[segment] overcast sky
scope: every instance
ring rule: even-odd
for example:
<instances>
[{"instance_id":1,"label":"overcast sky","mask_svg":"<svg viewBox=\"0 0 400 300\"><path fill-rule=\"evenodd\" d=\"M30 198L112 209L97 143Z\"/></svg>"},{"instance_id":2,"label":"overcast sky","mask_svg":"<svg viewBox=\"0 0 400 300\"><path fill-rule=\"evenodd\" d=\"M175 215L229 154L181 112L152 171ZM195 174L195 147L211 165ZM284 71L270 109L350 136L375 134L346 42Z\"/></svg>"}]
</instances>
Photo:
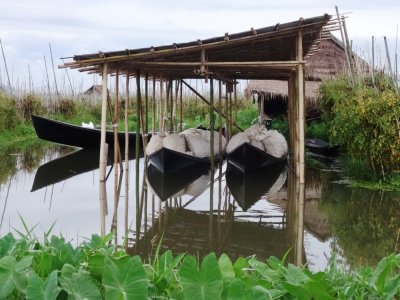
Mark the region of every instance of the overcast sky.
<instances>
[{"instance_id":1,"label":"overcast sky","mask_svg":"<svg viewBox=\"0 0 400 300\"><path fill-rule=\"evenodd\" d=\"M203 0L199 1L177 0L146 0L85 0L0 0L0 34L13 86L27 86L29 66L37 89L44 85L46 76L44 62L45 55L50 73L51 69L49 46L51 42L55 66L63 63L60 58L80 54L160 45L188 41L222 35L226 32L234 33L256 28L297 20L301 17L307 18L322 15L326 13L335 14L335 4L339 7L340 13L345 13L348 30L351 39L355 41L356 48L366 52L373 34L381 43L385 34L388 38L391 50L394 53L397 27L400 22L400 0L365 1L345 0L330 1L312 0L282 0L278 1L262 0ZM77 89L86 88L96 80L92 76L69 71ZM0 83L7 84L3 59L0 61ZM59 82L65 80L65 69L56 71ZM383 53L382 43L379 51Z\"/></svg>"}]
</instances>

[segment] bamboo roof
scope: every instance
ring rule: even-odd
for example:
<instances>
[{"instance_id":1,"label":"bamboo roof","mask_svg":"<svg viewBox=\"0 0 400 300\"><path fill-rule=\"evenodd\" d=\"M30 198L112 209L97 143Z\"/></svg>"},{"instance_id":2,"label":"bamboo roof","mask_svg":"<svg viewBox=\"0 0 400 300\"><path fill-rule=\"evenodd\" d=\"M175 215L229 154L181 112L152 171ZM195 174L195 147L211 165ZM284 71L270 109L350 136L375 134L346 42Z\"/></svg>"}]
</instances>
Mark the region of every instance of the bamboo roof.
<instances>
[{"instance_id":1,"label":"bamboo roof","mask_svg":"<svg viewBox=\"0 0 400 300\"><path fill-rule=\"evenodd\" d=\"M296 41L299 31L302 35L303 53L309 55L315 48L316 41L323 36L337 21L332 21L329 14L324 15L276 25L233 34L227 33L223 36L183 43L174 43L170 45L106 52L101 52L73 56L71 61L67 62L59 67L77 69L82 72L95 73L101 73L103 63L108 63L108 74L128 74L134 77L138 69L143 74L147 73L150 77L157 78L161 77L170 79L199 78L210 76L223 79L287 79L289 75L302 61L296 61Z\"/></svg>"}]
</instances>

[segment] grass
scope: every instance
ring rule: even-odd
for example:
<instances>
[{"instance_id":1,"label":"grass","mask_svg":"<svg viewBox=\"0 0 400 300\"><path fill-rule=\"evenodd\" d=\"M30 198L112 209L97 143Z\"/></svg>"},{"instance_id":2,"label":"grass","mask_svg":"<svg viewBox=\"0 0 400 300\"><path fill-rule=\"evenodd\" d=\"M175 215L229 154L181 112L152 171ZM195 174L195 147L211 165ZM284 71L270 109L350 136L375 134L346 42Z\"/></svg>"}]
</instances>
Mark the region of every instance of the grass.
<instances>
[{"instance_id":1,"label":"grass","mask_svg":"<svg viewBox=\"0 0 400 300\"><path fill-rule=\"evenodd\" d=\"M323 272L313 273L305 267L297 267L275 257L262 261L253 256L245 258L241 257L233 262L225 253L217 257L213 252L201 259L185 254L175 255L169 250L161 254L157 247L154 257L144 262L139 256L131 257L122 249L110 244L113 234L102 237L94 235L76 248L62 237L50 236L51 229L44 234L43 242L39 241L23 222L26 233L19 232L18 240L10 233L0 238L0 299L155 299L202 299L206 300L221 299L370 299L391 299L400 297L400 255L392 254L382 259L375 268L367 267L351 272L337 265L335 258L331 261L329 268Z\"/></svg>"},{"instance_id":2,"label":"grass","mask_svg":"<svg viewBox=\"0 0 400 300\"><path fill-rule=\"evenodd\" d=\"M36 147L45 144L45 142L38 139L34 129L30 123L26 122L22 122L17 125L11 129L3 130L0 135L0 153L8 153L16 151L19 152L23 152L27 150L32 147Z\"/></svg>"}]
</instances>

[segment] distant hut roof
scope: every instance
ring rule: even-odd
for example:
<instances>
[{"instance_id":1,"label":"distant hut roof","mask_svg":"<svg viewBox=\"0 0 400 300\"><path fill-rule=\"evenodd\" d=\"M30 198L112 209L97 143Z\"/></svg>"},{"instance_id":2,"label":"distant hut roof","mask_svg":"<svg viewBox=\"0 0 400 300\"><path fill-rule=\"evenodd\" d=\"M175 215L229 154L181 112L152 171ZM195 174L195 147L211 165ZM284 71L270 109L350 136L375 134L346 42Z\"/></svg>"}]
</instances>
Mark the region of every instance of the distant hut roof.
<instances>
[{"instance_id":1,"label":"distant hut roof","mask_svg":"<svg viewBox=\"0 0 400 300\"><path fill-rule=\"evenodd\" d=\"M92 86L82 94L86 95L102 95L102 91L103 87L102 85L94 85Z\"/></svg>"}]
</instances>

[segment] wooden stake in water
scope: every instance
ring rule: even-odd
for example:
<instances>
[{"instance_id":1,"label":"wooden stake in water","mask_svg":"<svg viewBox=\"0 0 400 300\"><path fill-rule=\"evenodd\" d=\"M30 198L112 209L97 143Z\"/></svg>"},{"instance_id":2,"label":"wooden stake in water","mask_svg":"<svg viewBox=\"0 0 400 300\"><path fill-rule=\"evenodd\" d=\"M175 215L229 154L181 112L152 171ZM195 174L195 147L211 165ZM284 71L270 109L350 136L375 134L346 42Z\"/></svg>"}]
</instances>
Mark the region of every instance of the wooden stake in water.
<instances>
[{"instance_id":1,"label":"wooden stake in water","mask_svg":"<svg viewBox=\"0 0 400 300\"><path fill-rule=\"evenodd\" d=\"M112 226L115 231L115 241L117 241L117 235L118 213L119 191L118 179L119 177L119 170L120 150L118 140L118 128L117 128L119 117L119 72L117 69L115 78L116 80L116 93L114 107L113 127L114 135L114 211L113 222Z\"/></svg>"},{"instance_id":2,"label":"wooden stake in water","mask_svg":"<svg viewBox=\"0 0 400 300\"><path fill-rule=\"evenodd\" d=\"M214 172L215 166L214 143L214 91L213 78L210 78L210 112L209 110L210 116L210 158L211 162L210 173L210 211L209 222L210 246L212 246L213 234L213 213L214 191Z\"/></svg>"},{"instance_id":3,"label":"wooden stake in water","mask_svg":"<svg viewBox=\"0 0 400 300\"><path fill-rule=\"evenodd\" d=\"M137 119L136 128L136 134L135 155L136 171L135 175L136 175L135 179L136 199L136 225L137 223L136 230L136 244L139 240L140 234L140 222L138 227L138 222L140 214L140 194L139 177L140 167L139 162L140 140L140 133L141 129L140 125L141 113L141 100L140 77L140 70L136 70L136 84L137 92L136 99L137 103L136 110L136 121Z\"/></svg>"},{"instance_id":4,"label":"wooden stake in water","mask_svg":"<svg viewBox=\"0 0 400 300\"><path fill-rule=\"evenodd\" d=\"M128 225L128 220L129 214L128 216L129 200L129 136L128 119L129 97L129 69L126 74L126 96L124 116L125 138L125 201L124 205L125 213L124 219L125 233L125 238L127 241L129 228Z\"/></svg>"},{"instance_id":5,"label":"wooden stake in water","mask_svg":"<svg viewBox=\"0 0 400 300\"><path fill-rule=\"evenodd\" d=\"M1 39L0 40L0 44L2 52L3 59L6 72L8 83L9 89L11 93L12 90L11 82L10 80L7 64L4 51L3 46Z\"/></svg>"},{"instance_id":6,"label":"wooden stake in water","mask_svg":"<svg viewBox=\"0 0 400 300\"><path fill-rule=\"evenodd\" d=\"M58 89L56 76L55 71L54 62L53 57L52 50L50 42L49 42L50 58L51 56L52 67L54 79L54 83L56 92L56 95L59 96L59 91Z\"/></svg>"},{"instance_id":7,"label":"wooden stake in water","mask_svg":"<svg viewBox=\"0 0 400 300\"><path fill-rule=\"evenodd\" d=\"M46 59L45 55L44 57L44 62L46 74L47 81L48 93L50 103L50 107L52 107L52 102L51 91L49 78L47 66Z\"/></svg>"},{"instance_id":8,"label":"wooden stake in water","mask_svg":"<svg viewBox=\"0 0 400 300\"><path fill-rule=\"evenodd\" d=\"M107 106L108 88L107 90L108 82L108 65L104 63L102 73L102 84L103 88L102 95L102 100L101 123L101 130L100 151L99 174L99 184L100 192L99 190L100 197L100 201L101 223L101 235L104 236L105 234L105 229L106 201L106 172L107 156L106 133L106 124Z\"/></svg>"}]
</instances>

